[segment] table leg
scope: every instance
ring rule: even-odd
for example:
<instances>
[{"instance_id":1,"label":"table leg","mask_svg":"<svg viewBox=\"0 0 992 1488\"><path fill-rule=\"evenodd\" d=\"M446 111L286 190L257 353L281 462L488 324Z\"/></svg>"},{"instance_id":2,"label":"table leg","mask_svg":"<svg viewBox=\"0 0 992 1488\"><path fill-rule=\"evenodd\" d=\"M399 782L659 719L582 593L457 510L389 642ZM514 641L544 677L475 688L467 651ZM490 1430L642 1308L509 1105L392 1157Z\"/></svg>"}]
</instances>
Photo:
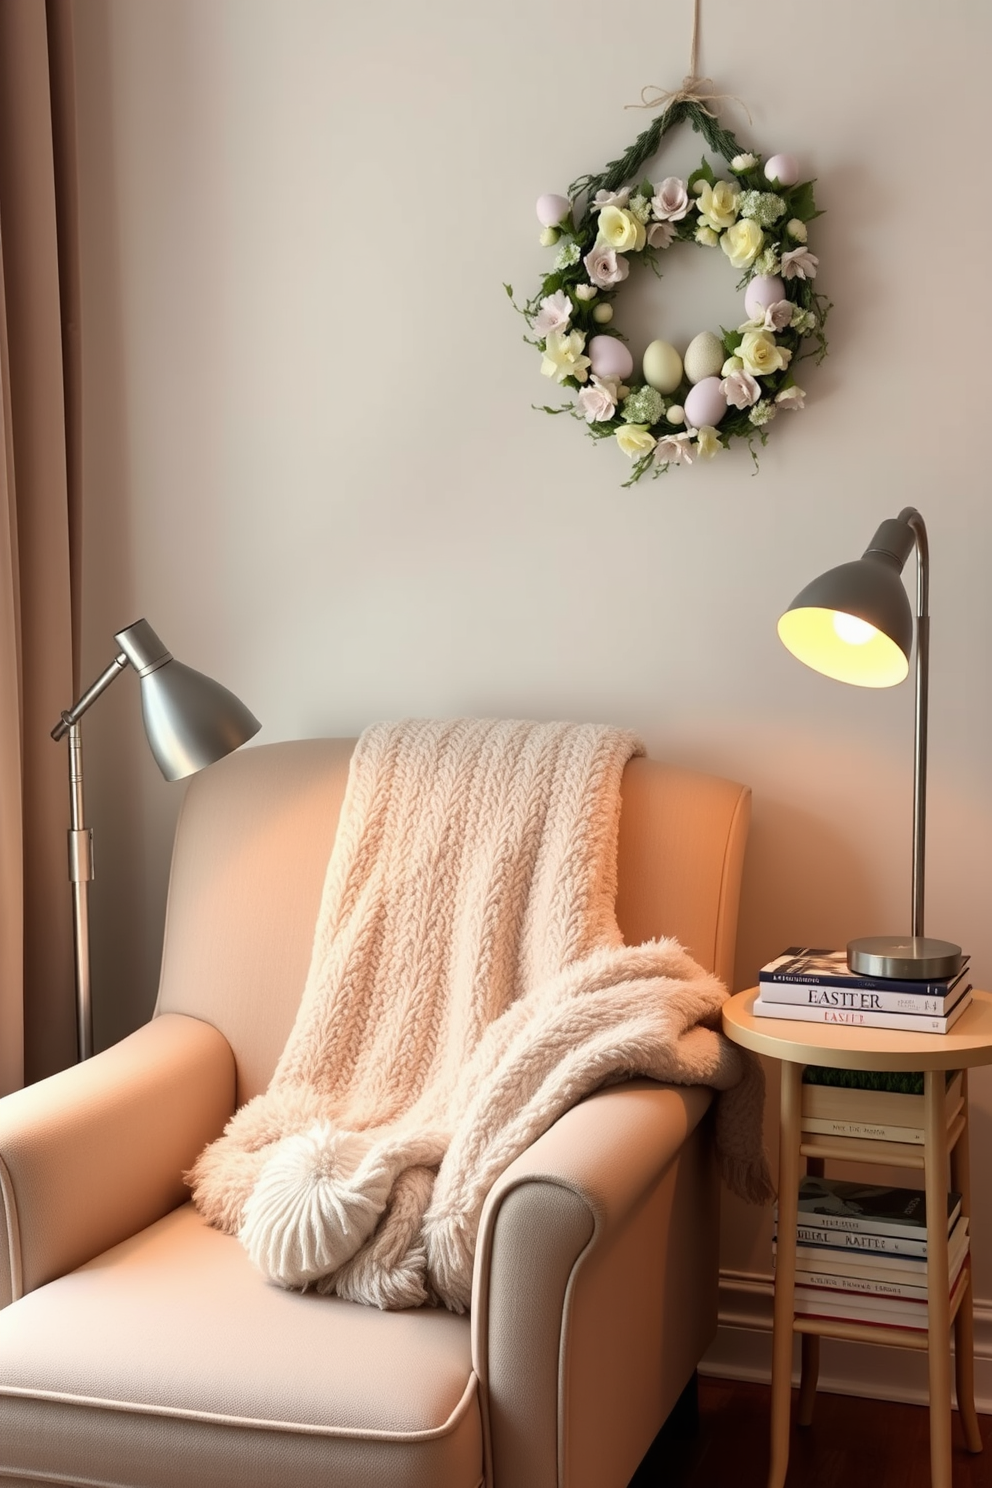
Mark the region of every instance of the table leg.
<instances>
[{"instance_id":1,"label":"table leg","mask_svg":"<svg viewBox=\"0 0 992 1488\"><path fill-rule=\"evenodd\" d=\"M793 1330L798 1200L800 1164L801 1064L783 1061L781 1065L781 1096L776 1275L775 1279L771 1395L771 1449L768 1488L784 1488L789 1456Z\"/></svg>"},{"instance_id":2,"label":"table leg","mask_svg":"<svg viewBox=\"0 0 992 1488\"><path fill-rule=\"evenodd\" d=\"M801 1340L801 1369L797 1421L800 1426L807 1427L812 1424L820 1363L820 1340L817 1335L803 1334ZM806 1158L806 1175L813 1177L823 1177L825 1173L825 1161L820 1158Z\"/></svg>"},{"instance_id":3,"label":"table leg","mask_svg":"<svg viewBox=\"0 0 992 1488\"><path fill-rule=\"evenodd\" d=\"M945 1071L938 1069L925 1071L924 1161L927 1220L927 1278L931 1488L951 1488L951 1391L947 1211L948 1165L945 1087Z\"/></svg>"},{"instance_id":4,"label":"table leg","mask_svg":"<svg viewBox=\"0 0 992 1488\"><path fill-rule=\"evenodd\" d=\"M974 1404L973 1327L973 1287L969 1264L969 1273L964 1294L955 1321L955 1377L958 1409L968 1450L974 1453L982 1451L982 1439ZM951 1154L950 1162L951 1188L962 1194L962 1215L971 1216L968 1100L968 1073L966 1069L962 1074L964 1128Z\"/></svg>"}]
</instances>

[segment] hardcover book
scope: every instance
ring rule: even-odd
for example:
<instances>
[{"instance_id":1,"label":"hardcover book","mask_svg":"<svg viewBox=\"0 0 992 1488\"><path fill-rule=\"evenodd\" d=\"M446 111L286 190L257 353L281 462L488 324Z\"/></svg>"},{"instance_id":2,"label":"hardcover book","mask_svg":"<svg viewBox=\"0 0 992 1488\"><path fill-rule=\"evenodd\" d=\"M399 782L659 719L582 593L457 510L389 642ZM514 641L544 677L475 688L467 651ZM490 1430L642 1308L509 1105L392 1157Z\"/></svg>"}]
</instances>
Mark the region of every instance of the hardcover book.
<instances>
[{"instance_id":1,"label":"hardcover book","mask_svg":"<svg viewBox=\"0 0 992 1488\"><path fill-rule=\"evenodd\" d=\"M801 1179L799 1187L799 1224L824 1230L892 1236L925 1241L927 1236L926 1198L923 1190L887 1186L860 1184L852 1181L806 1175ZM961 1210L961 1194L948 1193L947 1226L950 1231Z\"/></svg>"},{"instance_id":2,"label":"hardcover book","mask_svg":"<svg viewBox=\"0 0 992 1488\"><path fill-rule=\"evenodd\" d=\"M897 992L935 998L945 997L967 970L968 960L955 976L947 979L922 981L871 977L849 971L845 951L804 947L791 947L759 970L759 981L786 984L831 986L851 990L858 989L879 992Z\"/></svg>"},{"instance_id":3,"label":"hardcover book","mask_svg":"<svg viewBox=\"0 0 992 1488\"><path fill-rule=\"evenodd\" d=\"M817 1287L797 1286L795 1290L795 1309L798 1314L854 1322L867 1322L926 1330L928 1311L925 1298L914 1300L836 1292ZM950 1301L953 1309L959 1291L965 1283L968 1268L962 1267L950 1291Z\"/></svg>"},{"instance_id":4,"label":"hardcover book","mask_svg":"<svg viewBox=\"0 0 992 1488\"><path fill-rule=\"evenodd\" d=\"M883 1282L907 1285L912 1288L926 1288L927 1264L926 1255L905 1255L848 1249L844 1246L800 1243L796 1248L797 1279L800 1272L851 1278L861 1282ZM956 1223L948 1244L949 1274L955 1277L969 1249L968 1220L962 1216ZM777 1260L777 1247L773 1242L773 1266Z\"/></svg>"},{"instance_id":5,"label":"hardcover book","mask_svg":"<svg viewBox=\"0 0 992 1488\"><path fill-rule=\"evenodd\" d=\"M947 1033L973 1000L970 987L959 998L950 1012L943 1016L879 1011L858 1011L829 1007L817 1007L769 1002L760 995L754 1000L751 1011L757 1016L789 1020L807 1021L838 1026L887 1028L920 1033L941 1034Z\"/></svg>"},{"instance_id":6,"label":"hardcover book","mask_svg":"<svg viewBox=\"0 0 992 1488\"><path fill-rule=\"evenodd\" d=\"M758 977L762 1000L781 1004L817 1007L831 1007L848 1010L940 1015L948 1013L971 985L966 979L966 973L962 973L942 995L887 989L852 988L817 982L780 982Z\"/></svg>"}]
</instances>

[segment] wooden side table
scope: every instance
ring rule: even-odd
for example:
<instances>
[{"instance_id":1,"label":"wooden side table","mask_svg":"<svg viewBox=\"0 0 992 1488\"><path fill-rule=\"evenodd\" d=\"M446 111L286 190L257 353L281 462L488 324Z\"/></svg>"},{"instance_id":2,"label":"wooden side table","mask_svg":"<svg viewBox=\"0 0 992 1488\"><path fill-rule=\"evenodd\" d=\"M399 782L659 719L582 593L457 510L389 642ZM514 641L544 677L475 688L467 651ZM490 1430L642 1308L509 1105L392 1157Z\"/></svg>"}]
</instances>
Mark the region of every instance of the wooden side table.
<instances>
[{"instance_id":1,"label":"wooden side table","mask_svg":"<svg viewBox=\"0 0 992 1488\"><path fill-rule=\"evenodd\" d=\"M967 1069L992 1062L992 993L975 991L972 1004L945 1036L753 1016L756 988L730 998L723 1006L723 1032L740 1045L781 1062L778 1246L774 1301L771 1400L771 1455L768 1488L784 1488L789 1454L792 1348L793 1331L803 1334L799 1421L809 1425L815 1396L821 1335L928 1351L931 1476L932 1488L951 1488L951 1325L954 1329L956 1398L968 1449L978 1453L983 1447L974 1405L971 1257L965 1263L968 1273L952 1317L949 1299L948 1238L946 1225L932 1221L945 1213L949 1186L962 1194L962 1215L970 1215ZM865 1323L796 1316L794 1303L799 1183L803 1156L819 1168L825 1158L923 1168L927 1209L927 1331L913 1334ZM826 1136L801 1131L802 1071L807 1063L836 1068L924 1072L924 1145L919 1149L878 1141ZM946 1070L963 1070L961 1112L947 1129Z\"/></svg>"}]
</instances>

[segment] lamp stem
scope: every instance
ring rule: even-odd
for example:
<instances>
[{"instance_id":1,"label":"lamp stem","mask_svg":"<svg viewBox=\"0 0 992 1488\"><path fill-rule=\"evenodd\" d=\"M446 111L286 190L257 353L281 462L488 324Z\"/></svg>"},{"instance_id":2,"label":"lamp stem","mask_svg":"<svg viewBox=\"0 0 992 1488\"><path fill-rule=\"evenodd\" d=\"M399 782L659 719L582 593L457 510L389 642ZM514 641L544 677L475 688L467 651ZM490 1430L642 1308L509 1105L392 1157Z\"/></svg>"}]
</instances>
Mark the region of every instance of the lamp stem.
<instances>
[{"instance_id":1,"label":"lamp stem","mask_svg":"<svg viewBox=\"0 0 992 1488\"><path fill-rule=\"evenodd\" d=\"M913 508L907 508L899 515L913 530L917 557L917 618L915 700L915 732L912 889L912 934L916 937L924 937L925 863L928 702L929 642L929 551L926 529L922 516Z\"/></svg>"},{"instance_id":2,"label":"lamp stem","mask_svg":"<svg viewBox=\"0 0 992 1488\"><path fill-rule=\"evenodd\" d=\"M78 1060L89 1059L93 1051L91 992L89 914L89 884L94 876L92 830L84 826L83 775L83 757L80 718L127 665L127 658L122 652L68 710L64 710L50 736L57 741L68 735L70 824L68 835L68 874L72 889L72 899Z\"/></svg>"},{"instance_id":3,"label":"lamp stem","mask_svg":"<svg viewBox=\"0 0 992 1488\"><path fill-rule=\"evenodd\" d=\"M93 877L92 831L83 825L83 766L81 728L77 720L68 726L69 758L70 828L68 835L69 859L69 876L72 887L78 1057L81 1062L92 1055L92 1022L89 933L89 884Z\"/></svg>"}]
</instances>

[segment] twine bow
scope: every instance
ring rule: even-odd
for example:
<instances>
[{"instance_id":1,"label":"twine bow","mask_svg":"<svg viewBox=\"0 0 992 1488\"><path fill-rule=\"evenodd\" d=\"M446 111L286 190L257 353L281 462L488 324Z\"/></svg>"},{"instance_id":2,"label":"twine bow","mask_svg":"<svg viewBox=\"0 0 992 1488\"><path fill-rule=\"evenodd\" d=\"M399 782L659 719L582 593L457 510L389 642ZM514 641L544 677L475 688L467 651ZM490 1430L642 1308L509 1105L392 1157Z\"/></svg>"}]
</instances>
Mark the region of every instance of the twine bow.
<instances>
[{"instance_id":1,"label":"twine bow","mask_svg":"<svg viewBox=\"0 0 992 1488\"><path fill-rule=\"evenodd\" d=\"M753 122L748 108L738 96L702 90L714 88L713 79L706 77L698 77L691 73L683 78L680 88L673 90L662 89L654 85L648 85L641 89L641 103L626 105L625 108L644 108L648 109L667 108L681 101L694 102L709 118L716 118L718 113L706 105L729 101L737 103L747 117L749 123Z\"/></svg>"},{"instance_id":2,"label":"twine bow","mask_svg":"<svg viewBox=\"0 0 992 1488\"><path fill-rule=\"evenodd\" d=\"M651 84L641 89L641 103L625 106L629 108L669 108L682 101L691 102L710 118L717 118L717 113L706 105L730 101L737 103L747 117L749 124L753 122L749 111L743 101L734 95L703 91L704 88L714 89L712 78L697 76L697 61L700 14L700 0L694 0L693 13L693 25L690 48L689 71L683 79L680 89L666 90Z\"/></svg>"}]
</instances>

